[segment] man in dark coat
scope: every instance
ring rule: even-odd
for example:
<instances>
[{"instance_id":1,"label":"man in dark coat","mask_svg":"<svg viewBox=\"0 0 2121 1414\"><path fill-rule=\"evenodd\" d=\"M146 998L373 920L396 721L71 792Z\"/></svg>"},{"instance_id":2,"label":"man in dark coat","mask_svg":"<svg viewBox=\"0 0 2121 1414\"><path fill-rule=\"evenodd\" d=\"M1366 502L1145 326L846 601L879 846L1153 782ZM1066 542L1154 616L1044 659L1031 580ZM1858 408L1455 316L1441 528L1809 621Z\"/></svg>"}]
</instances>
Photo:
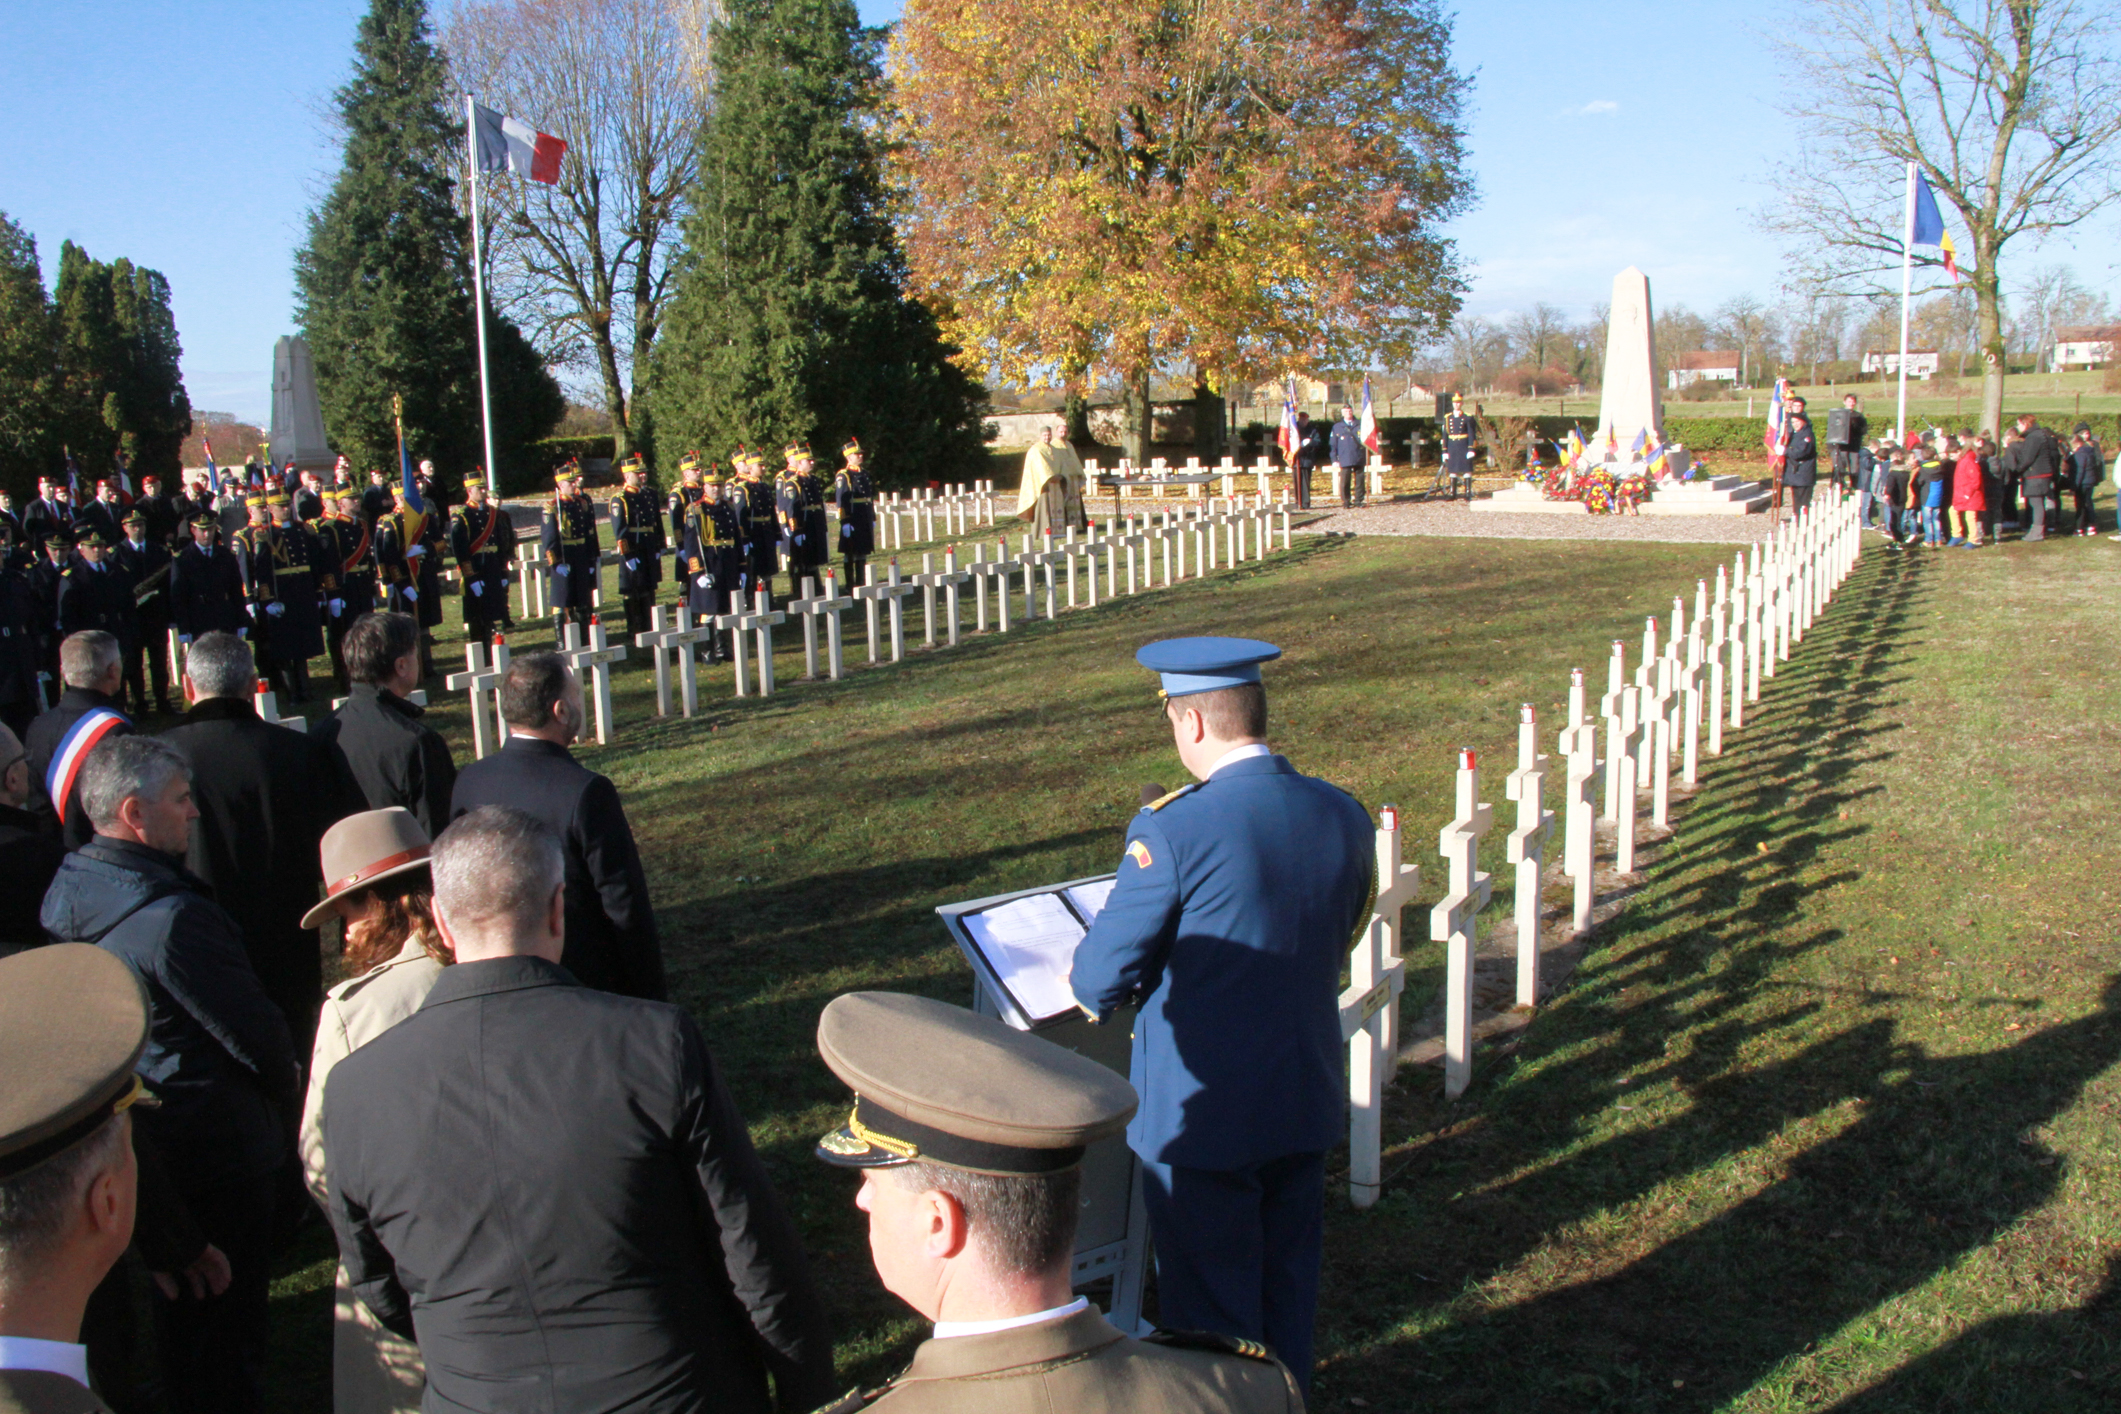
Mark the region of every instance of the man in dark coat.
<instances>
[{"instance_id":1,"label":"man in dark coat","mask_svg":"<svg viewBox=\"0 0 2121 1414\"><path fill-rule=\"evenodd\" d=\"M579 469L571 462L556 470L554 500L546 509L540 540L550 574L550 602L555 618L555 644L564 644L566 623L570 618L586 631L600 572L601 548L594 502L580 490Z\"/></svg>"},{"instance_id":2,"label":"man in dark coat","mask_svg":"<svg viewBox=\"0 0 2121 1414\"><path fill-rule=\"evenodd\" d=\"M314 527L323 575L323 605L326 642L336 681L342 693L352 685L344 664L343 643L354 623L375 609L379 572L373 528L358 516L358 494L350 487L338 487L327 498L328 513Z\"/></svg>"},{"instance_id":3,"label":"man in dark coat","mask_svg":"<svg viewBox=\"0 0 2121 1414\"><path fill-rule=\"evenodd\" d=\"M502 684L501 707L510 737L502 749L462 769L450 805L453 819L486 805L505 805L525 810L546 823L561 840L565 854L566 948L563 964L586 986L652 1000L665 1000L667 993L659 938L642 866L619 795L610 780L578 764L566 748L579 734L585 719L581 684L557 654L539 652L512 659Z\"/></svg>"},{"instance_id":4,"label":"man in dark coat","mask_svg":"<svg viewBox=\"0 0 2121 1414\"><path fill-rule=\"evenodd\" d=\"M851 438L842 448L843 468L835 478L834 499L840 523L839 547L843 560L842 594L849 594L866 584L866 561L875 548L876 511L875 506L876 488L872 476L865 468L865 457L858 440Z\"/></svg>"},{"instance_id":5,"label":"man in dark coat","mask_svg":"<svg viewBox=\"0 0 2121 1414\"><path fill-rule=\"evenodd\" d=\"M1793 396L1787 403L1786 439L1781 484L1790 490L1792 511L1801 513L1807 510L1811 502L1817 478L1818 444L1805 410L1805 399Z\"/></svg>"},{"instance_id":6,"label":"man in dark coat","mask_svg":"<svg viewBox=\"0 0 2121 1414\"><path fill-rule=\"evenodd\" d=\"M59 642L63 636L58 629L58 605L60 586L74 553L74 536L70 527L53 528L41 543L41 552L25 572L38 605L40 670L56 684L59 680Z\"/></svg>"},{"instance_id":7,"label":"man in dark coat","mask_svg":"<svg viewBox=\"0 0 2121 1414\"><path fill-rule=\"evenodd\" d=\"M1454 495L1462 486L1469 502L1472 498L1473 475L1478 427L1475 417L1465 411L1463 394L1454 392L1451 396L1451 411L1444 419L1440 430L1442 439L1442 469L1448 480L1447 496Z\"/></svg>"},{"instance_id":8,"label":"man in dark coat","mask_svg":"<svg viewBox=\"0 0 2121 1414\"><path fill-rule=\"evenodd\" d=\"M620 558L618 579L627 641L650 628L650 613L662 574L662 557L667 547L659 508L646 483L647 466L639 453L631 453L621 464L623 484L608 505L609 523L614 549Z\"/></svg>"},{"instance_id":9,"label":"man in dark coat","mask_svg":"<svg viewBox=\"0 0 2121 1414\"><path fill-rule=\"evenodd\" d=\"M101 533L106 545L113 545L121 538L120 519L124 511L119 502L119 487L115 481L107 479L96 483L94 497L83 505L75 520L77 537L85 534L91 528Z\"/></svg>"},{"instance_id":10,"label":"man in dark coat","mask_svg":"<svg viewBox=\"0 0 2121 1414\"><path fill-rule=\"evenodd\" d=\"M194 772L193 792L200 818L189 843L188 868L215 890L215 896L240 925L243 945L268 995L279 1008L304 1057L308 1056L322 994L318 933L300 926L303 915L318 899L321 877L319 847L323 834L340 819L365 807L338 748L291 728L262 722L253 704L254 681L248 648L232 635L210 634L194 641L187 659L183 690L192 706L180 724L160 736L183 752Z\"/></svg>"},{"instance_id":11,"label":"man in dark coat","mask_svg":"<svg viewBox=\"0 0 2121 1414\"><path fill-rule=\"evenodd\" d=\"M91 629L105 631L120 639L121 651L134 637L134 608L129 580L109 562L112 545L99 528L89 527L79 538L74 556L61 576L57 599L58 628L62 636Z\"/></svg>"},{"instance_id":12,"label":"man in dark coat","mask_svg":"<svg viewBox=\"0 0 2121 1414\"><path fill-rule=\"evenodd\" d=\"M60 669L65 687L56 705L32 721L26 740L32 779L31 810L42 819L55 820L58 833L68 849L79 849L95 833L80 802L80 772L89 750L108 736L130 734L134 729L117 696L122 689L122 658L119 641L108 633L92 630L69 637L60 646Z\"/></svg>"},{"instance_id":13,"label":"man in dark coat","mask_svg":"<svg viewBox=\"0 0 2121 1414\"><path fill-rule=\"evenodd\" d=\"M1330 428L1329 439L1331 459L1341 473L1341 503L1343 507L1364 505L1366 488L1363 470L1370 452L1362 440L1360 426L1351 405L1342 405L1341 418Z\"/></svg>"},{"instance_id":14,"label":"man in dark coat","mask_svg":"<svg viewBox=\"0 0 2121 1414\"><path fill-rule=\"evenodd\" d=\"M282 1020L246 959L236 923L182 863L195 810L184 757L160 739L132 737L104 742L84 768L84 798L96 830L93 840L65 860L44 901L42 923L52 940L94 943L124 960L147 991L152 1019L149 1041L136 1069L160 1104L133 1110L141 1134L158 1150L189 1214L227 1263L227 1286L218 1294L156 1301L163 1337L159 1344L178 1414L251 1414L262 1409L274 1179L291 1152L292 1127L300 1101L297 1057Z\"/></svg>"},{"instance_id":15,"label":"man in dark coat","mask_svg":"<svg viewBox=\"0 0 2121 1414\"><path fill-rule=\"evenodd\" d=\"M345 654L352 685L346 701L314 730L317 738L338 747L370 810L400 806L413 814L430 840L447 825L457 771L447 743L421 720L425 710L407 699L420 680L418 625L406 615L384 612L363 614L345 638Z\"/></svg>"},{"instance_id":16,"label":"man in dark coat","mask_svg":"<svg viewBox=\"0 0 2121 1414\"><path fill-rule=\"evenodd\" d=\"M729 612L731 594L741 571L741 549L737 537L737 513L728 496L728 483L717 468L704 483L700 497L687 508L681 541L685 603L697 620ZM723 656L718 635L706 640L708 663L719 663Z\"/></svg>"},{"instance_id":17,"label":"man in dark coat","mask_svg":"<svg viewBox=\"0 0 2121 1414\"><path fill-rule=\"evenodd\" d=\"M123 524L127 537L111 552L133 603L133 637L123 644L126 684L136 712L147 711L147 682L152 680L156 710L170 714L168 635L171 624L171 577L174 561L168 548L154 536L150 518L137 506L126 514Z\"/></svg>"},{"instance_id":18,"label":"man in dark coat","mask_svg":"<svg viewBox=\"0 0 2121 1414\"><path fill-rule=\"evenodd\" d=\"M21 737L44 706L37 677L42 665L40 642L42 634L39 601L25 571L14 558L15 544L4 523L0 523L0 721Z\"/></svg>"},{"instance_id":19,"label":"man in dark coat","mask_svg":"<svg viewBox=\"0 0 2121 1414\"><path fill-rule=\"evenodd\" d=\"M0 728L0 792L0 954L46 942L39 918L43 897L66 852L56 835L27 810L31 779L27 752L10 728Z\"/></svg>"},{"instance_id":20,"label":"man in dark coat","mask_svg":"<svg viewBox=\"0 0 2121 1414\"><path fill-rule=\"evenodd\" d=\"M194 514L190 528L192 540L177 553L171 572L171 609L181 642L187 644L205 633L219 631L247 634L249 622L244 605L244 591L241 570L233 552L219 544L219 519L209 511Z\"/></svg>"},{"instance_id":21,"label":"man in dark coat","mask_svg":"<svg viewBox=\"0 0 2121 1414\"><path fill-rule=\"evenodd\" d=\"M173 553L185 536L185 522L189 519L190 505L181 495L164 493L161 477L152 474L142 478L141 491L133 505L146 519L146 533L149 540Z\"/></svg>"},{"instance_id":22,"label":"man in dark coat","mask_svg":"<svg viewBox=\"0 0 2121 1414\"><path fill-rule=\"evenodd\" d=\"M564 913L560 841L524 811L487 807L459 819L433 846L436 922L456 953L417 1012L338 1062L324 1095L329 1211L351 1289L389 1329L418 1342L425 1363L427 1408L477 1414L622 1408L643 1413L807 1411L834 1397L831 1341L796 1233L770 1183L697 1024L678 1007L612 996L581 985L560 964Z\"/></svg>"},{"instance_id":23,"label":"man in dark coat","mask_svg":"<svg viewBox=\"0 0 2121 1414\"><path fill-rule=\"evenodd\" d=\"M450 548L457 565L463 596L461 601L467 640L490 644L497 622L506 615L509 579L518 546L512 521L504 507L491 501L484 481L474 478L466 482L466 502L451 515L449 532Z\"/></svg>"},{"instance_id":24,"label":"man in dark coat","mask_svg":"<svg viewBox=\"0 0 2121 1414\"><path fill-rule=\"evenodd\" d=\"M393 489L384 472L378 468L368 471L369 486L360 493L360 515L372 527L393 509Z\"/></svg>"},{"instance_id":25,"label":"man in dark coat","mask_svg":"<svg viewBox=\"0 0 2121 1414\"><path fill-rule=\"evenodd\" d=\"M2050 513L2050 503L2055 494L2056 477L2063 461L2063 453L2058 439L2029 412L2016 418L2017 439L2003 450L2003 465L2023 486L2031 525L2022 538L2027 543L2045 540Z\"/></svg>"}]
</instances>

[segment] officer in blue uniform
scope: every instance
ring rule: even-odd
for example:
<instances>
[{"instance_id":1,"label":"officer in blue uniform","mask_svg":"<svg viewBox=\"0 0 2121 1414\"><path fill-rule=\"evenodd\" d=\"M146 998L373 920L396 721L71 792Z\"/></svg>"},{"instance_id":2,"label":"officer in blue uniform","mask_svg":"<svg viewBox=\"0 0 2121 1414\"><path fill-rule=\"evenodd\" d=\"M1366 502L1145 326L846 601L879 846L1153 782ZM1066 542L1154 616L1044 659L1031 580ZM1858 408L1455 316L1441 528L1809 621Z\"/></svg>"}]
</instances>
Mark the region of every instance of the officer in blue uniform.
<instances>
[{"instance_id":1,"label":"officer in blue uniform","mask_svg":"<svg viewBox=\"0 0 2121 1414\"><path fill-rule=\"evenodd\" d=\"M1111 896L1075 954L1071 982L1078 1003L1099 1021L1139 999L1130 1075L1142 1101L1127 1133L1142 1166L1160 1293L1160 1325L1264 1341L1308 1387L1322 1243L1325 1153L1344 1133L1344 1062L1337 1001L1340 968L1373 897L1374 828L1364 808L1341 789L1299 773L1267 745L1265 699L1259 665L1281 655L1273 644L1232 637L1151 642L1136 659L1161 675L1163 705L1182 763L1200 782L1162 797L1134 817Z\"/></svg>"}]
</instances>

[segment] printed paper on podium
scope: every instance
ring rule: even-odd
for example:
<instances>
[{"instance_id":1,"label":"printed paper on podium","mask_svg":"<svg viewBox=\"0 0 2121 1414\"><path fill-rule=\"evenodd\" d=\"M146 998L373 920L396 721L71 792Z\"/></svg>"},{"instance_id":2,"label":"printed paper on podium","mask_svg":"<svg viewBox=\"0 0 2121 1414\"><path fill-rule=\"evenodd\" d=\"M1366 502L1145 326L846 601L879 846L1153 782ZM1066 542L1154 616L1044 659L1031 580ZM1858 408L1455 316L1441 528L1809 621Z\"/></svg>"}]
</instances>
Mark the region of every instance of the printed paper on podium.
<instances>
[{"instance_id":1,"label":"printed paper on podium","mask_svg":"<svg viewBox=\"0 0 2121 1414\"><path fill-rule=\"evenodd\" d=\"M1022 1028L1036 1027L1078 1012L1069 981L1074 953L1110 894L1112 877L1070 882L944 911L972 963L1004 1005L1003 1018Z\"/></svg>"}]
</instances>

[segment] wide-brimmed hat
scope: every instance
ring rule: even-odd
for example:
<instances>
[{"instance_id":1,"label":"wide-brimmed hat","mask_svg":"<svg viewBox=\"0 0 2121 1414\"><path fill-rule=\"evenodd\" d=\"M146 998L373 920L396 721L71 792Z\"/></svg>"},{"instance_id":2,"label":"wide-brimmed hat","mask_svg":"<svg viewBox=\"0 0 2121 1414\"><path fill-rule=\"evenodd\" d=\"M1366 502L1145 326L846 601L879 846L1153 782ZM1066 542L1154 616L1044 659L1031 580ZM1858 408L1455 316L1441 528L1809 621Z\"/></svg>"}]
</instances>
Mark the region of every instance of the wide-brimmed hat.
<instances>
[{"instance_id":1,"label":"wide-brimmed hat","mask_svg":"<svg viewBox=\"0 0 2121 1414\"><path fill-rule=\"evenodd\" d=\"M299 926L305 929L317 927L338 897L366 889L385 879L414 870L428 870L431 842L413 814L399 806L349 815L327 831L320 844L322 871L327 884L325 898L305 913Z\"/></svg>"}]
</instances>

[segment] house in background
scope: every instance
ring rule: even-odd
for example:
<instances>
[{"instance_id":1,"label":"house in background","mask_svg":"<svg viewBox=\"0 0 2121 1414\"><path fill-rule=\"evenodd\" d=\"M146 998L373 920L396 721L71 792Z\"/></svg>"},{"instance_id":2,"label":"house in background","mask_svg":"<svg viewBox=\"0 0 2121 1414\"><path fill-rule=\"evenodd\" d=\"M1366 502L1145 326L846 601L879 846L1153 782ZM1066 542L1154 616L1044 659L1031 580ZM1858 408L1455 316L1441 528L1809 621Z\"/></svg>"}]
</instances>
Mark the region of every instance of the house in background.
<instances>
[{"instance_id":1,"label":"house in background","mask_svg":"<svg viewBox=\"0 0 2121 1414\"><path fill-rule=\"evenodd\" d=\"M2056 330L2056 341L2050 366L2057 371L2073 366L2094 368L2113 362L2115 348L2121 345L2121 325L2062 326Z\"/></svg>"},{"instance_id":2,"label":"house in background","mask_svg":"<svg viewBox=\"0 0 2121 1414\"><path fill-rule=\"evenodd\" d=\"M1667 370L1668 390L1679 390L1704 381L1723 381L1735 384L1740 377L1741 355L1737 350L1694 350L1679 353L1674 362Z\"/></svg>"},{"instance_id":3,"label":"house in background","mask_svg":"<svg viewBox=\"0 0 2121 1414\"><path fill-rule=\"evenodd\" d=\"M1907 372L1910 377L1927 381L1940 370L1941 363L1941 351L1933 349L1925 350L1909 350L1907 357ZM1899 373L1901 356L1898 351L1882 351L1864 350L1861 362L1861 371L1867 374L1876 373L1895 376Z\"/></svg>"}]
</instances>

